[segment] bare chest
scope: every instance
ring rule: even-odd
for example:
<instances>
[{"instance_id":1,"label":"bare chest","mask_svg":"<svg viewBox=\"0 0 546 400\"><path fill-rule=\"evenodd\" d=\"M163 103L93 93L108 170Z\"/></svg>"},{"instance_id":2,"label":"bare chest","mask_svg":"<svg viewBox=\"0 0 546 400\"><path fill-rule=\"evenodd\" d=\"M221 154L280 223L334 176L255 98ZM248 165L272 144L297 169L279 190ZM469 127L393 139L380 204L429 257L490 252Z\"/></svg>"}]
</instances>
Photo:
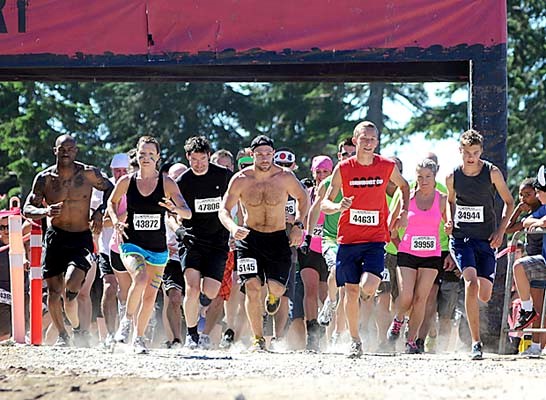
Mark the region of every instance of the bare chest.
<instances>
[{"instance_id":1,"label":"bare chest","mask_svg":"<svg viewBox=\"0 0 546 400\"><path fill-rule=\"evenodd\" d=\"M281 186L280 182L276 180L264 182L256 182L246 188L243 191L241 196L244 204L248 207L275 207L280 206L284 207L288 197L286 190Z\"/></svg>"},{"instance_id":2,"label":"bare chest","mask_svg":"<svg viewBox=\"0 0 546 400\"><path fill-rule=\"evenodd\" d=\"M89 200L91 196L92 187L82 172L68 178L55 175L50 175L46 184L45 197L47 203L50 204L62 201L82 201Z\"/></svg>"}]
</instances>

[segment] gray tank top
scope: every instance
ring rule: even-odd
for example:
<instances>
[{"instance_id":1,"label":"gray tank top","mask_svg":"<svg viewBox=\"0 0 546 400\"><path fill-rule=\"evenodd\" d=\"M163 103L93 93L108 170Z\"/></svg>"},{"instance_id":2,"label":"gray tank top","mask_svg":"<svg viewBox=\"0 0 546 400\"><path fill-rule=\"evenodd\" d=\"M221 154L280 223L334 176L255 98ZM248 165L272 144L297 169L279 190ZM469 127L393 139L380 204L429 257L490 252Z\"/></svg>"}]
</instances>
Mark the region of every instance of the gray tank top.
<instances>
[{"instance_id":1,"label":"gray tank top","mask_svg":"<svg viewBox=\"0 0 546 400\"><path fill-rule=\"evenodd\" d=\"M491 180L491 171L494 166L490 163L484 160L484 164L479 174L475 176L468 176L463 173L461 165L454 170L454 188L456 195L456 206L454 218L454 223L453 236L456 238L468 238L484 240L488 240L490 236L497 228L497 220L494 205L495 203L496 191L495 187Z\"/></svg>"}]
</instances>

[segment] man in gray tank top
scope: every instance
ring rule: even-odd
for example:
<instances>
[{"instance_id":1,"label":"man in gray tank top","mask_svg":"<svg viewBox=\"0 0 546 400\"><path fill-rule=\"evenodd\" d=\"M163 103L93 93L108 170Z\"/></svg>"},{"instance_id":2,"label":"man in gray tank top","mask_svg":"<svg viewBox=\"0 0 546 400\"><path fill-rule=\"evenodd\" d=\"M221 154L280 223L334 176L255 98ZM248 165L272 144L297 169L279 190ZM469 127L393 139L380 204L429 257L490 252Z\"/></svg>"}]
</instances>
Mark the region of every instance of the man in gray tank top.
<instances>
[{"instance_id":1,"label":"man in gray tank top","mask_svg":"<svg viewBox=\"0 0 546 400\"><path fill-rule=\"evenodd\" d=\"M479 315L479 301L488 302L491 296L496 269L495 249L501 245L510 216L514 208L514 201L501 172L497 167L481 158L483 151L483 136L475 130L468 130L462 134L459 147L463 163L447 176L448 203L446 208L447 220L444 230L450 235L450 251L465 280L465 307L472 340L471 359L476 360L482 359L482 344L480 340ZM498 226L494 206L495 199L497 192L504 202L502 217Z\"/></svg>"}]
</instances>

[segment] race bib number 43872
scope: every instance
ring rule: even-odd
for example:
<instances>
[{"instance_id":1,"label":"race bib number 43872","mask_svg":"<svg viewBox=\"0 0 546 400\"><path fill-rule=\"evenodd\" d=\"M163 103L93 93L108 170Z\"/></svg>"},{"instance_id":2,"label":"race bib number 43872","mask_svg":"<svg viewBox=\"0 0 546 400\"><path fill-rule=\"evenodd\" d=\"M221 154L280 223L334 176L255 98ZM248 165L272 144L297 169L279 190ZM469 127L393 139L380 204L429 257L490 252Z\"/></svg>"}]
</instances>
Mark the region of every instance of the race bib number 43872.
<instances>
[{"instance_id":1,"label":"race bib number 43872","mask_svg":"<svg viewBox=\"0 0 546 400\"><path fill-rule=\"evenodd\" d=\"M455 218L456 222L471 223L480 223L484 222L484 215L483 206L461 206L457 205L456 210Z\"/></svg>"},{"instance_id":2,"label":"race bib number 43872","mask_svg":"<svg viewBox=\"0 0 546 400\"><path fill-rule=\"evenodd\" d=\"M161 214L134 214L133 222L135 230L160 230L160 222Z\"/></svg>"},{"instance_id":3,"label":"race bib number 43872","mask_svg":"<svg viewBox=\"0 0 546 400\"><path fill-rule=\"evenodd\" d=\"M358 210L354 209L350 209L350 223L354 225L369 226L377 226L379 223L379 211Z\"/></svg>"},{"instance_id":4,"label":"race bib number 43872","mask_svg":"<svg viewBox=\"0 0 546 400\"><path fill-rule=\"evenodd\" d=\"M257 260L253 258L239 258L241 259L237 259L237 271L238 275L252 274L256 274L258 273L257 264Z\"/></svg>"},{"instance_id":5,"label":"race bib number 43872","mask_svg":"<svg viewBox=\"0 0 546 400\"><path fill-rule=\"evenodd\" d=\"M216 198L196 199L195 200L195 212L200 213L205 213L218 212L220 208L221 197L214 197Z\"/></svg>"}]
</instances>

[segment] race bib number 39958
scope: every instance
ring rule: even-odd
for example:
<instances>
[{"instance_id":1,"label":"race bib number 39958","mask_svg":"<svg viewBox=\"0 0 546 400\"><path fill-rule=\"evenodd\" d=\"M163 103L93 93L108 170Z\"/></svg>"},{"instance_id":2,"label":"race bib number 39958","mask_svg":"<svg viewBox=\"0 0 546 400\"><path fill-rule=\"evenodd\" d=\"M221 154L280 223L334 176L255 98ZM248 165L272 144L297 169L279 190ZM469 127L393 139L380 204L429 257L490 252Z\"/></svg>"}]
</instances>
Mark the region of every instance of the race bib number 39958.
<instances>
[{"instance_id":1,"label":"race bib number 39958","mask_svg":"<svg viewBox=\"0 0 546 400\"><path fill-rule=\"evenodd\" d=\"M257 264L257 260L253 258L239 258L241 259L237 259L237 271L238 275L252 274L256 274L258 273Z\"/></svg>"},{"instance_id":2,"label":"race bib number 39958","mask_svg":"<svg viewBox=\"0 0 546 400\"><path fill-rule=\"evenodd\" d=\"M214 197L216 198L196 199L195 200L195 212L200 213L205 213L218 212L220 208L221 197Z\"/></svg>"},{"instance_id":3,"label":"race bib number 39958","mask_svg":"<svg viewBox=\"0 0 546 400\"><path fill-rule=\"evenodd\" d=\"M350 223L354 225L369 226L377 226L379 223L379 211L358 210L354 209L350 209Z\"/></svg>"},{"instance_id":4,"label":"race bib number 39958","mask_svg":"<svg viewBox=\"0 0 546 400\"><path fill-rule=\"evenodd\" d=\"M436 250L436 237L432 236L411 236L411 251L421 251Z\"/></svg>"},{"instance_id":5,"label":"race bib number 39958","mask_svg":"<svg viewBox=\"0 0 546 400\"><path fill-rule=\"evenodd\" d=\"M484 215L483 206L461 206L457 205L456 209L455 218L456 222L471 223L480 223L484 222Z\"/></svg>"},{"instance_id":6,"label":"race bib number 39958","mask_svg":"<svg viewBox=\"0 0 546 400\"><path fill-rule=\"evenodd\" d=\"M157 214L134 214L133 222L135 230L160 230L160 221L161 215Z\"/></svg>"}]
</instances>

